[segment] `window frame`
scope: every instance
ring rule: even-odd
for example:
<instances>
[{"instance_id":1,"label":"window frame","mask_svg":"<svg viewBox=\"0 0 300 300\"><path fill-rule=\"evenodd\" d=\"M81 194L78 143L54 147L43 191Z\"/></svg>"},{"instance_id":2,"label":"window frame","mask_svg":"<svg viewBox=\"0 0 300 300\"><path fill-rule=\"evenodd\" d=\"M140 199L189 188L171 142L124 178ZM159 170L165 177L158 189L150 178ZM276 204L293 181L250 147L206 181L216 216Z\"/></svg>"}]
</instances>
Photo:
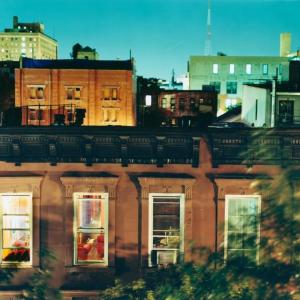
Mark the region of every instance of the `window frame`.
<instances>
[{"instance_id":1,"label":"window frame","mask_svg":"<svg viewBox=\"0 0 300 300\"><path fill-rule=\"evenodd\" d=\"M109 236L108 238L109 230L109 197L108 193L98 192L100 193L82 192L73 192L73 207L74 211L73 220L73 262L74 266L82 266L95 265L108 266L108 250ZM77 216L78 206L77 206L80 195L82 196L85 195L100 196L101 203L103 200L104 206L104 214L105 218L104 223L104 256L103 261L96 261L78 262L77 245L77 238L78 232L89 233L99 233L102 229L96 229L90 228L78 230L77 223Z\"/></svg>"},{"instance_id":2,"label":"window frame","mask_svg":"<svg viewBox=\"0 0 300 300\"><path fill-rule=\"evenodd\" d=\"M229 205L228 203L230 199L236 199L255 198L257 199L257 220L258 218L257 224L257 228L256 249L256 258L255 260L258 265L259 263L259 256L260 244L261 214L261 205L262 199L261 195L233 195L227 194L229 195L225 195L225 209L224 240L224 260L227 261L228 259L228 230L229 210ZM245 247L240 250L245 250Z\"/></svg>"},{"instance_id":3,"label":"window frame","mask_svg":"<svg viewBox=\"0 0 300 300\"><path fill-rule=\"evenodd\" d=\"M31 192L26 192L22 193L18 192L16 193L10 192L6 192L4 193L0 193L0 226L1 230L0 237L0 266L3 267L23 267L32 266L33 264L33 193ZM25 261L21 262L17 261L6 262L2 260L3 240L3 208L2 204L3 199L1 198L4 196L24 196L28 197L29 201L29 228L30 236L29 253L30 253L29 257L30 257L29 261Z\"/></svg>"},{"instance_id":4,"label":"window frame","mask_svg":"<svg viewBox=\"0 0 300 300\"><path fill-rule=\"evenodd\" d=\"M177 254L176 261L174 261L174 263L178 263L180 261L181 257L184 253L184 246L185 224L185 194L181 193L149 193L148 226L148 266L150 267L154 267L160 265L158 264L152 264L151 253L153 249L154 251L153 242L153 207L154 199L157 198L167 198L165 199L175 198L179 199L180 210L179 208L180 215L179 218L180 218L179 223L180 235L180 245L179 250ZM168 249L164 249L166 250L160 250L163 251L168 251Z\"/></svg>"}]
</instances>

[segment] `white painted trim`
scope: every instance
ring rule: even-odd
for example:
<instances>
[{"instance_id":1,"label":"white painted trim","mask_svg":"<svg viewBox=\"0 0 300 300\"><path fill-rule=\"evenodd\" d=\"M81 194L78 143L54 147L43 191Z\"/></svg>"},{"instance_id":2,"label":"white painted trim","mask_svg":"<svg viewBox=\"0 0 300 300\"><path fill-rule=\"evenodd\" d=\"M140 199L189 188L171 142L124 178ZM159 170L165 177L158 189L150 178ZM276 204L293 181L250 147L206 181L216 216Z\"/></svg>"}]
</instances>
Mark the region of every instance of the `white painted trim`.
<instances>
[{"instance_id":1,"label":"white painted trim","mask_svg":"<svg viewBox=\"0 0 300 300\"><path fill-rule=\"evenodd\" d=\"M109 210L108 205L109 207L108 198L108 193L94 193L76 192L74 193L73 194L73 234L73 264L77 266L81 266L100 264L104 266L108 266L108 245L109 241L108 237L109 225ZM87 261L87 263L78 263L77 260L77 217L76 219L77 213L77 209L78 197L81 195L96 195L101 197L100 201L104 204L105 215L104 226L104 260L103 262L97 261L93 262L91 261ZM99 229L90 229L86 232L93 233L99 233Z\"/></svg>"},{"instance_id":2,"label":"white painted trim","mask_svg":"<svg viewBox=\"0 0 300 300\"><path fill-rule=\"evenodd\" d=\"M234 199L252 198L256 198L258 202L258 207L257 205L258 210L258 214L257 243L256 262L259 263L259 259L260 239L260 224L261 204L261 195L225 195L225 217L224 236L224 260L227 260L227 256L228 236L228 211L229 207L228 202L231 199L236 198Z\"/></svg>"},{"instance_id":3,"label":"white painted trim","mask_svg":"<svg viewBox=\"0 0 300 300\"><path fill-rule=\"evenodd\" d=\"M180 207L180 251L179 255L185 254L184 253L184 231L185 209L185 194L181 193L149 193L148 219L148 263L149 267L153 267L151 260L151 252L153 248L153 239L152 235L153 229L153 199L157 197L158 198L168 198L166 199L174 198L179 199Z\"/></svg>"}]
</instances>

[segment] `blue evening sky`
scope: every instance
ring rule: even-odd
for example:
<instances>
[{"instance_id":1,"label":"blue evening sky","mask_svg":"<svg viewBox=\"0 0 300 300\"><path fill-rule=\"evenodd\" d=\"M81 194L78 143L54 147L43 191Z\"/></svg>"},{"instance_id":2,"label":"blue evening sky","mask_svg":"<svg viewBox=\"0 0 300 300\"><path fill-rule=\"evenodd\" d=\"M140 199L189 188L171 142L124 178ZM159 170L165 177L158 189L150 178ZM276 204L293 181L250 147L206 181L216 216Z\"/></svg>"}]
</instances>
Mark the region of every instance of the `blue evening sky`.
<instances>
[{"instance_id":1,"label":"blue evening sky","mask_svg":"<svg viewBox=\"0 0 300 300\"><path fill-rule=\"evenodd\" d=\"M46 33L55 38L59 44L59 58L70 58L71 48L76 42L96 48L100 55L100 59L128 59L130 48L136 60L137 73L146 77L157 77L170 79L173 67L177 75L186 72L187 61L190 55L203 55L205 45L207 13L207 0L0 0L0 30L12 26L12 15L18 15L20 22L30 22L39 21L45 24ZM229 55L279 55L279 32L291 32L293 51L300 47L300 29L299 22L300 0L211 0L212 12L212 52L221 51Z\"/></svg>"}]
</instances>

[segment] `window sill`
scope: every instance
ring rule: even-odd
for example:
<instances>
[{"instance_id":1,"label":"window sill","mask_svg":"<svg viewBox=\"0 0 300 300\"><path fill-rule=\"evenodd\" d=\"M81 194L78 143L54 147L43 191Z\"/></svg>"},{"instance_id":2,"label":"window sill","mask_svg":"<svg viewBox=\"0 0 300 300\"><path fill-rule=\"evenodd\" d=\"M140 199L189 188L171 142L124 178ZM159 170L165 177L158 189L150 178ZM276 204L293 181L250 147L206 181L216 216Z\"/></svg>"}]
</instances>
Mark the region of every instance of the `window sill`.
<instances>
[{"instance_id":1,"label":"window sill","mask_svg":"<svg viewBox=\"0 0 300 300\"><path fill-rule=\"evenodd\" d=\"M6 263L8 264L4 263L6 264L1 263L0 266L1 269L33 269L34 267L32 265L19 263L9 263L11 264Z\"/></svg>"},{"instance_id":2,"label":"window sill","mask_svg":"<svg viewBox=\"0 0 300 300\"><path fill-rule=\"evenodd\" d=\"M101 271L111 271L115 269L106 265L100 264L93 264L91 265L80 265L66 266L65 268L68 273L82 272Z\"/></svg>"}]
</instances>

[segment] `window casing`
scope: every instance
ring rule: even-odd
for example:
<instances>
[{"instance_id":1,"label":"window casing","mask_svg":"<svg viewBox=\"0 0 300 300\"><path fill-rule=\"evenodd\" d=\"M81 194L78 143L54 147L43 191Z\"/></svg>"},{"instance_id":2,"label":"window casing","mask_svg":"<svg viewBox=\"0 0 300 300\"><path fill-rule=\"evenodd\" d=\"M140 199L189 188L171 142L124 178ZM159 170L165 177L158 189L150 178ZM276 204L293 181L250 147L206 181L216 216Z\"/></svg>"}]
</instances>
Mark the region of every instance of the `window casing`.
<instances>
[{"instance_id":1,"label":"window casing","mask_svg":"<svg viewBox=\"0 0 300 300\"><path fill-rule=\"evenodd\" d=\"M2 265L6 265L17 264L18 266L27 265L32 265L32 252L33 246L32 239L32 194L28 193L6 193L0 195L1 202L0 203L0 216L1 227L0 244L1 254L0 259Z\"/></svg>"},{"instance_id":2,"label":"window casing","mask_svg":"<svg viewBox=\"0 0 300 300\"><path fill-rule=\"evenodd\" d=\"M108 195L105 193L73 193L74 203L74 265L99 264L108 265Z\"/></svg>"},{"instance_id":3,"label":"window casing","mask_svg":"<svg viewBox=\"0 0 300 300\"><path fill-rule=\"evenodd\" d=\"M178 263L180 258L184 252L184 194L167 194L163 193L161 194L149 194L149 240L148 245L149 253L148 252L149 261L148 259L149 266L164 265Z\"/></svg>"},{"instance_id":4,"label":"window casing","mask_svg":"<svg viewBox=\"0 0 300 300\"><path fill-rule=\"evenodd\" d=\"M224 254L225 261L237 257L242 257L258 263L259 259L260 224L261 196L255 195L225 195L225 223Z\"/></svg>"},{"instance_id":5,"label":"window casing","mask_svg":"<svg viewBox=\"0 0 300 300\"><path fill-rule=\"evenodd\" d=\"M236 94L237 92L237 82L233 81L232 82L230 81L231 82L226 82L226 90L227 94Z\"/></svg>"}]
</instances>

